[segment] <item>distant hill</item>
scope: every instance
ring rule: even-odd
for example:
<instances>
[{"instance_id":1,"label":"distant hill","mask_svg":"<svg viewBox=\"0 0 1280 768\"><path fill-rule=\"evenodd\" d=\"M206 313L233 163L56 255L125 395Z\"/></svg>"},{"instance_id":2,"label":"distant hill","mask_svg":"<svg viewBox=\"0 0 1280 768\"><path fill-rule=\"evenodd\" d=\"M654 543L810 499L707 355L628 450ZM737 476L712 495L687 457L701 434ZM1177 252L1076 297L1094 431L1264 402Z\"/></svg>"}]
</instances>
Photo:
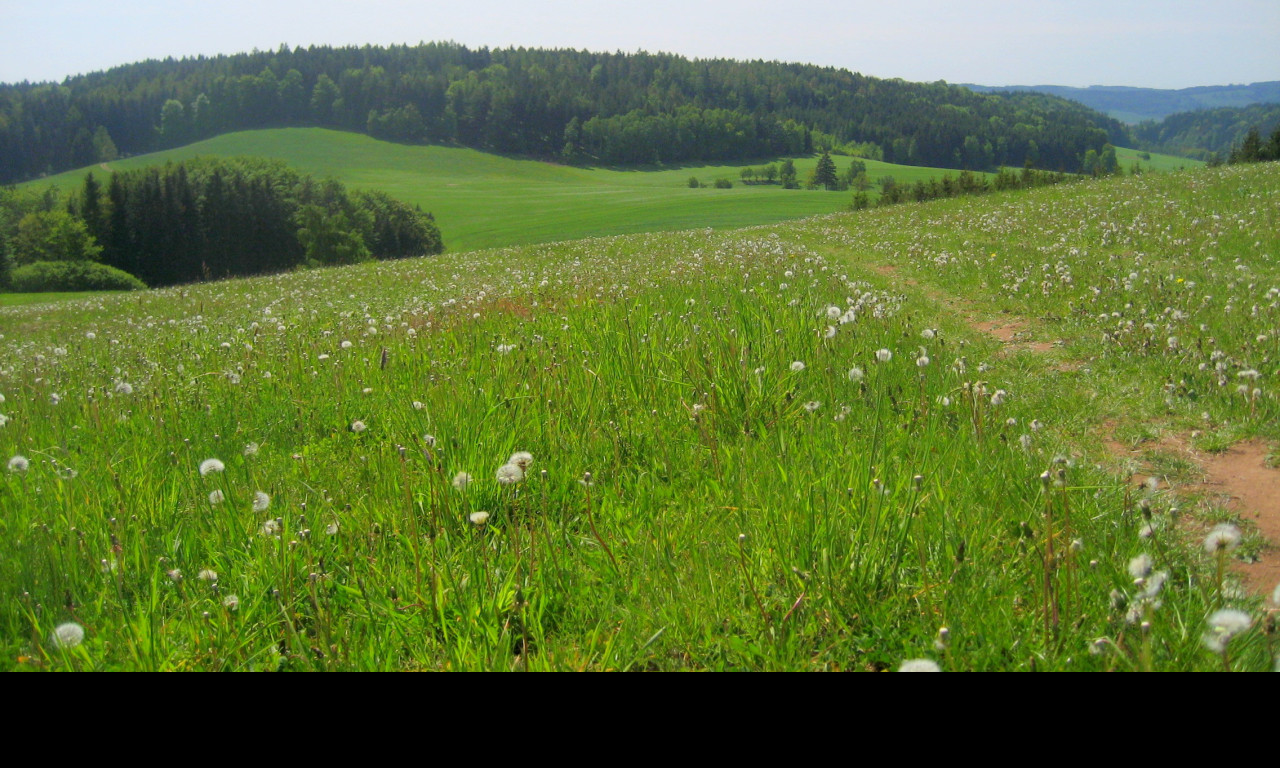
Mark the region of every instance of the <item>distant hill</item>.
<instances>
[{"instance_id":1,"label":"distant hill","mask_svg":"<svg viewBox=\"0 0 1280 768\"><path fill-rule=\"evenodd\" d=\"M1280 104L1257 104L1245 107L1228 107L1173 114L1158 122L1147 122L1133 127L1131 131L1141 149L1204 159L1216 154L1220 157L1226 157L1236 145L1240 144L1250 129L1257 129L1262 137L1268 137L1280 124Z\"/></svg>"},{"instance_id":2,"label":"distant hill","mask_svg":"<svg viewBox=\"0 0 1280 768\"><path fill-rule=\"evenodd\" d=\"M25 179L126 156L182 146L231 131L281 127L331 127L410 144L458 145L492 152L585 165L628 165L681 162L724 162L809 153L832 147L886 162L976 170L1029 164L1046 170L1078 171L1087 151L1125 143L1124 125L1076 102L1038 93L982 94L958 86L879 79L837 68L777 62L690 59L666 53L598 53L570 50L468 48L451 42L412 46L287 48L224 56L144 61L53 83L0 84L0 183Z\"/></svg>"},{"instance_id":3,"label":"distant hill","mask_svg":"<svg viewBox=\"0 0 1280 768\"><path fill-rule=\"evenodd\" d=\"M1203 86L1180 89L1159 89L1118 86L1092 86L1085 88L1050 85L1018 86L987 86L966 84L965 87L981 93L1004 93L1028 91L1048 94L1076 101L1126 123L1134 124L1151 120L1158 121L1172 114L1225 107L1241 107L1261 103L1280 103L1280 81L1268 81L1244 85Z\"/></svg>"}]
</instances>

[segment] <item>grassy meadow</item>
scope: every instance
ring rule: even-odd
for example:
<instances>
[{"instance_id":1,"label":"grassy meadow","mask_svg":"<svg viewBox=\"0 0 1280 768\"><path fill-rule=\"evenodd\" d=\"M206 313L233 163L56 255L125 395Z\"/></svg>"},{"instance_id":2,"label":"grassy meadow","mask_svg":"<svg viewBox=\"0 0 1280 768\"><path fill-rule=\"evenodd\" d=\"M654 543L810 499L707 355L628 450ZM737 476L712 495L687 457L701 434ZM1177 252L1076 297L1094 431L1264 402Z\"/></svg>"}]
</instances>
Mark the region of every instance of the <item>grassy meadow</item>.
<instances>
[{"instance_id":1,"label":"grassy meadow","mask_svg":"<svg viewBox=\"0 0 1280 768\"><path fill-rule=\"evenodd\" d=\"M1267 600L1242 588L1223 566L1263 543L1213 498L1178 492L1184 478L1171 470L1133 484L1140 467L1106 451L1107 440L1156 449L1162 434L1185 434L1208 451L1248 437L1280 440L1280 264L1280 165L1156 174L833 215L732 231L708 229L577 240L0 309L0 585L0 669L22 670L894 670L922 658L944 670L1272 670L1277 652ZM1017 329L1003 342L985 329ZM788 192L797 199L847 196Z\"/></svg>"},{"instance_id":2,"label":"grassy meadow","mask_svg":"<svg viewBox=\"0 0 1280 768\"><path fill-rule=\"evenodd\" d=\"M395 144L356 134L323 129L297 128L231 133L177 149L116 161L108 167L124 170L202 155L228 156L251 155L283 159L301 172L333 177L352 187L378 189L435 214L449 250L458 251L576 239L595 236L685 229L704 226L723 228L765 224L847 209L853 193L783 189L777 184L741 184L742 167L759 167L778 160L721 166L694 165L660 169L615 169L583 168L505 157L462 148ZM870 180L892 175L903 184L941 176L946 170L865 161ZM90 169L102 175L102 168L87 168L28 183L38 188L51 184L76 189ZM688 180L695 175L706 186L723 177L733 182L733 189L688 188ZM816 166L816 157L794 159L801 180ZM843 173L852 159L837 157L837 168Z\"/></svg>"}]
</instances>

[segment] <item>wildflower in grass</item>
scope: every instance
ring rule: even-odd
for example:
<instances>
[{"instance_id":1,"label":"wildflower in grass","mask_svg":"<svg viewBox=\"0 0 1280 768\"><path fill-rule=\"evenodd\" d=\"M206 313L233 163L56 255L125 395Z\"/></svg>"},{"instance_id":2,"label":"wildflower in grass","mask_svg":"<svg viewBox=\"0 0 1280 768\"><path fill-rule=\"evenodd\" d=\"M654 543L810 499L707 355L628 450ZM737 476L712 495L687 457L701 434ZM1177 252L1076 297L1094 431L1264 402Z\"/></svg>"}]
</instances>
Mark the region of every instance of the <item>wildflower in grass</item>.
<instances>
[{"instance_id":1,"label":"wildflower in grass","mask_svg":"<svg viewBox=\"0 0 1280 768\"><path fill-rule=\"evenodd\" d=\"M805 410L810 413L816 412L821 407L821 403L818 401L808 401L803 406Z\"/></svg>"},{"instance_id":2,"label":"wildflower in grass","mask_svg":"<svg viewBox=\"0 0 1280 768\"><path fill-rule=\"evenodd\" d=\"M350 431L357 434L364 432L367 428L366 424L360 420L356 420L351 423L350 427Z\"/></svg>"},{"instance_id":3,"label":"wildflower in grass","mask_svg":"<svg viewBox=\"0 0 1280 768\"><path fill-rule=\"evenodd\" d=\"M875 353L876 362L886 363L891 361L893 356L892 352L888 349L882 348Z\"/></svg>"},{"instance_id":4,"label":"wildflower in grass","mask_svg":"<svg viewBox=\"0 0 1280 768\"><path fill-rule=\"evenodd\" d=\"M856 382L861 381L864 377L864 372L859 366L854 366L849 370L847 375L849 380L852 382Z\"/></svg>"},{"instance_id":5,"label":"wildflower in grass","mask_svg":"<svg viewBox=\"0 0 1280 768\"><path fill-rule=\"evenodd\" d=\"M424 434L422 439L424 444L429 448L434 448L436 444L437 440L434 435L428 434Z\"/></svg>"},{"instance_id":6,"label":"wildflower in grass","mask_svg":"<svg viewBox=\"0 0 1280 768\"><path fill-rule=\"evenodd\" d=\"M936 651L943 652L949 647L951 638L951 633L948 627L940 627L934 642L934 647Z\"/></svg>"},{"instance_id":7,"label":"wildflower in grass","mask_svg":"<svg viewBox=\"0 0 1280 768\"><path fill-rule=\"evenodd\" d=\"M278 536L280 531L280 521L275 518L266 520L261 527L261 533L265 536Z\"/></svg>"},{"instance_id":8,"label":"wildflower in grass","mask_svg":"<svg viewBox=\"0 0 1280 768\"><path fill-rule=\"evenodd\" d=\"M518 465L509 463L504 465L497 470L496 477L497 481L502 485L513 485L524 480L525 473Z\"/></svg>"},{"instance_id":9,"label":"wildflower in grass","mask_svg":"<svg viewBox=\"0 0 1280 768\"><path fill-rule=\"evenodd\" d=\"M58 405L62 399L61 395L55 392L49 396L49 400L52 405Z\"/></svg>"},{"instance_id":10,"label":"wildflower in grass","mask_svg":"<svg viewBox=\"0 0 1280 768\"><path fill-rule=\"evenodd\" d=\"M471 523L477 526L484 526L487 522L490 516L489 512L482 511L478 511L470 514L468 518Z\"/></svg>"},{"instance_id":11,"label":"wildflower in grass","mask_svg":"<svg viewBox=\"0 0 1280 768\"><path fill-rule=\"evenodd\" d=\"M1223 523L1214 527L1205 538L1203 545L1206 553L1213 555L1221 551L1230 552L1237 548L1241 539L1241 531L1235 526L1228 523Z\"/></svg>"},{"instance_id":12,"label":"wildflower in grass","mask_svg":"<svg viewBox=\"0 0 1280 768\"><path fill-rule=\"evenodd\" d=\"M218 576L217 572L206 568L198 572L198 580L209 582L214 582L218 581Z\"/></svg>"},{"instance_id":13,"label":"wildflower in grass","mask_svg":"<svg viewBox=\"0 0 1280 768\"><path fill-rule=\"evenodd\" d=\"M801 361L793 361L790 365L790 370L793 372L800 372L806 369L805 364Z\"/></svg>"},{"instance_id":14,"label":"wildflower in grass","mask_svg":"<svg viewBox=\"0 0 1280 768\"><path fill-rule=\"evenodd\" d=\"M912 659L903 662L898 671L900 672L919 673L934 673L941 672L941 669L937 663L928 659Z\"/></svg>"},{"instance_id":15,"label":"wildflower in grass","mask_svg":"<svg viewBox=\"0 0 1280 768\"><path fill-rule=\"evenodd\" d=\"M134 389L129 383L121 381L115 386L115 393L123 395L129 395L133 394Z\"/></svg>"},{"instance_id":16,"label":"wildflower in grass","mask_svg":"<svg viewBox=\"0 0 1280 768\"><path fill-rule=\"evenodd\" d=\"M936 336L937 330L925 328L921 333L921 337L927 340L933 340Z\"/></svg>"},{"instance_id":17,"label":"wildflower in grass","mask_svg":"<svg viewBox=\"0 0 1280 768\"><path fill-rule=\"evenodd\" d=\"M0 414L0 427L6 426L10 418L3 414Z\"/></svg>"},{"instance_id":18,"label":"wildflower in grass","mask_svg":"<svg viewBox=\"0 0 1280 768\"><path fill-rule=\"evenodd\" d=\"M459 491L465 491L472 480L472 476L468 473L464 472L458 472L454 477L451 483L453 488Z\"/></svg>"},{"instance_id":19,"label":"wildflower in grass","mask_svg":"<svg viewBox=\"0 0 1280 768\"><path fill-rule=\"evenodd\" d=\"M253 511L260 513L266 511L270 506L271 499L269 495L261 491L255 492L252 504Z\"/></svg>"},{"instance_id":20,"label":"wildflower in grass","mask_svg":"<svg viewBox=\"0 0 1280 768\"><path fill-rule=\"evenodd\" d=\"M425 404L419 401L413 401L411 405L414 410L420 411L426 408Z\"/></svg>"},{"instance_id":21,"label":"wildflower in grass","mask_svg":"<svg viewBox=\"0 0 1280 768\"><path fill-rule=\"evenodd\" d=\"M992 406L999 406L1003 404L1007 397L1007 393L1004 389L999 389L994 393L992 394L990 402Z\"/></svg>"},{"instance_id":22,"label":"wildflower in grass","mask_svg":"<svg viewBox=\"0 0 1280 768\"><path fill-rule=\"evenodd\" d=\"M1208 629L1202 637L1202 641L1207 649L1215 653L1222 654L1226 651L1229 641L1237 635L1248 630L1252 625L1252 618L1243 611L1236 609L1221 609L1212 614L1208 620Z\"/></svg>"},{"instance_id":23,"label":"wildflower in grass","mask_svg":"<svg viewBox=\"0 0 1280 768\"><path fill-rule=\"evenodd\" d=\"M508 460L508 464L513 464L517 466L523 471L527 471L533 462L533 455L528 452L520 451L512 454Z\"/></svg>"},{"instance_id":24,"label":"wildflower in grass","mask_svg":"<svg viewBox=\"0 0 1280 768\"><path fill-rule=\"evenodd\" d=\"M215 506L222 503L225 499L225 496L222 490L215 490L210 493L208 499L210 504Z\"/></svg>"},{"instance_id":25,"label":"wildflower in grass","mask_svg":"<svg viewBox=\"0 0 1280 768\"><path fill-rule=\"evenodd\" d=\"M181 570L177 568L166 571L166 575L172 582L180 582L183 578L183 574Z\"/></svg>"},{"instance_id":26,"label":"wildflower in grass","mask_svg":"<svg viewBox=\"0 0 1280 768\"><path fill-rule=\"evenodd\" d=\"M349 341L345 340L341 342L340 347L345 350L350 348L354 345Z\"/></svg>"},{"instance_id":27,"label":"wildflower in grass","mask_svg":"<svg viewBox=\"0 0 1280 768\"><path fill-rule=\"evenodd\" d=\"M29 460L25 457L21 455L14 455L8 462L8 471L17 474L22 474L27 472L29 468Z\"/></svg>"},{"instance_id":28,"label":"wildflower in grass","mask_svg":"<svg viewBox=\"0 0 1280 768\"><path fill-rule=\"evenodd\" d=\"M517 348L515 344L501 344L496 347L495 350L499 355L505 355L513 351Z\"/></svg>"},{"instance_id":29,"label":"wildflower in grass","mask_svg":"<svg viewBox=\"0 0 1280 768\"><path fill-rule=\"evenodd\" d=\"M223 606L229 611L237 611L240 605L240 598L234 594L228 594L222 601Z\"/></svg>"},{"instance_id":30,"label":"wildflower in grass","mask_svg":"<svg viewBox=\"0 0 1280 768\"><path fill-rule=\"evenodd\" d=\"M201 462L199 469L200 475L206 477L212 474L224 472L225 466L223 462L215 458L210 458Z\"/></svg>"},{"instance_id":31,"label":"wildflower in grass","mask_svg":"<svg viewBox=\"0 0 1280 768\"><path fill-rule=\"evenodd\" d=\"M255 442L246 444L243 450L243 455L246 457L252 457L258 454L260 446Z\"/></svg>"},{"instance_id":32,"label":"wildflower in grass","mask_svg":"<svg viewBox=\"0 0 1280 768\"><path fill-rule=\"evenodd\" d=\"M1131 577L1135 579L1139 579L1144 578L1150 574L1152 569L1153 564L1149 555L1143 553L1131 559L1128 564L1128 571Z\"/></svg>"},{"instance_id":33,"label":"wildflower in grass","mask_svg":"<svg viewBox=\"0 0 1280 768\"><path fill-rule=\"evenodd\" d=\"M333 522L326 526L325 531L326 535L330 536L334 536L339 532L340 528L339 523Z\"/></svg>"},{"instance_id":34,"label":"wildflower in grass","mask_svg":"<svg viewBox=\"0 0 1280 768\"><path fill-rule=\"evenodd\" d=\"M917 358L916 363L917 367L922 368L927 367L931 362L929 357L925 354L922 354Z\"/></svg>"},{"instance_id":35,"label":"wildflower in grass","mask_svg":"<svg viewBox=\"0 0 1280 768\"><path fill-rule=\"evenodd\" d=\"M51 636L51 643L58 648L65 649L73 648L81 644L85 637L85 629L76 622L68 622L59 625L55 628Z\"/></svg>"}]
</instances>

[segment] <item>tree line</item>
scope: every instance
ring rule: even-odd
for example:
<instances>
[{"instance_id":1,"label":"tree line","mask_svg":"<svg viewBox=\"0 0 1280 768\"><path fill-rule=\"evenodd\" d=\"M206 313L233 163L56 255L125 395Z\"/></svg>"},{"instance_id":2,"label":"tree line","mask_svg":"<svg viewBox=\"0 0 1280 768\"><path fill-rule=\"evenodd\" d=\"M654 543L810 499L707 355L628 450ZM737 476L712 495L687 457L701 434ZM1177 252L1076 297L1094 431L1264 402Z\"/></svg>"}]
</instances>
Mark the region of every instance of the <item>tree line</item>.
<instances>
[{"instance_id":1,"label":"tree line","mask_svg":"<svg viewBox=\"0 0 1280 768\"><path fill-rule=\"evenodd\" d=\"M0 84L0 181L10 181L187 143L228 131L290 125L324 126L364 132L383 139L453 143L491 151L586 163L638 163L746 159L851 147L864 156L891 162L980 170L1009 165L1076 171L1088 150L1123 141L1126 129L1118 122L1076 103L1037 93L983 94L942 82L927 84L874 78L836 68L762 61L692 60L669 54L613 53L515 48L474 50L451 42L412 46L287 48L224 56L145 61L54 83Z\"/></svg>"},{"instance_id":2,"label":"tree line","mask_svg":"<svg viewBox=\"0 0 1280 768\"><path fill-rule=\"evenodd\" d=\"M432 216L376 191L349 191L339 182L298 173L280 161L257 158L202 158L112 174L104 185L90 172L80 189L63 201L55 190L39 194L7 190L0 199L0 270L37 263L94 261L123 271L154 287L233 276L275 272L303 266L322 266L441 253L443 242Z\"/></svg>"}]
</instances>

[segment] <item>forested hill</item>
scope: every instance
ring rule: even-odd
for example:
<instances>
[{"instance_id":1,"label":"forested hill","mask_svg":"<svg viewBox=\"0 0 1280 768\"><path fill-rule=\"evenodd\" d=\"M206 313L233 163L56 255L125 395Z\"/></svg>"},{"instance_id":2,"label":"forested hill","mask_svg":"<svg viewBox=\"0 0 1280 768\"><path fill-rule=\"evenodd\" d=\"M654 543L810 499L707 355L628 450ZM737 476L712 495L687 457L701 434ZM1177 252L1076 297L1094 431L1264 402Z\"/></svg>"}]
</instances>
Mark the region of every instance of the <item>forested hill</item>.
<instances>
[{"instance_id":1,"label":"forested hill","mask_svg":"<svg viewBox=\"0 0 1280 768\"><path fill-rule=\"evenodd\" d=\"M1125 140L1123 125L1080 104L1041 94L978 94L964 87L878 79L834 68L760 61L692 60L673 55L525 49L472 50L450 42L409 46L346 48L316 47L137 63L53 83L0 85L0 181L10 181L182 144L228 131L273 126L305 125L343 128L393 140L455 143L485 150L573 162L620 164L745 159L844 147L847 152L898 163L976 169L1028 163L1048 170L1078 170L1086 151Z\"/></svg>"},{"instance_id":2,"label":"forested hill","mask_svg":"<svg viewBox=\"0 0 1280 768\"><path fill-rule=\"evenodd\" d=\"M1143 149L1205 159L1214 155L1225 157L1242 141L1251 129L1266 137L1280 126L1280 104L1255 104L1247 107L1237 108L1229 107L1174 114L1159 122L1148 122L1133 127L1132 133Z\"/></svg>"},{"instance_id":3,"label":"forested hill","mask_svg":"<svg viewBox=\"0 0 1280 768\"><path fill-rule=\"evenodd\" d=\"M993 86L970 85L965 86L982 93L1021 91L1034 91L1073 100L1126 122L1159 121L1173 114L1228 107L1241 107L1261 103L1280 103L1280 80L1240 85L1201 86L1179 89L1161 89L1119 86L1092 86L1085 88L1049 85L1025 86Z\"/></svg>"}]
</instances>

